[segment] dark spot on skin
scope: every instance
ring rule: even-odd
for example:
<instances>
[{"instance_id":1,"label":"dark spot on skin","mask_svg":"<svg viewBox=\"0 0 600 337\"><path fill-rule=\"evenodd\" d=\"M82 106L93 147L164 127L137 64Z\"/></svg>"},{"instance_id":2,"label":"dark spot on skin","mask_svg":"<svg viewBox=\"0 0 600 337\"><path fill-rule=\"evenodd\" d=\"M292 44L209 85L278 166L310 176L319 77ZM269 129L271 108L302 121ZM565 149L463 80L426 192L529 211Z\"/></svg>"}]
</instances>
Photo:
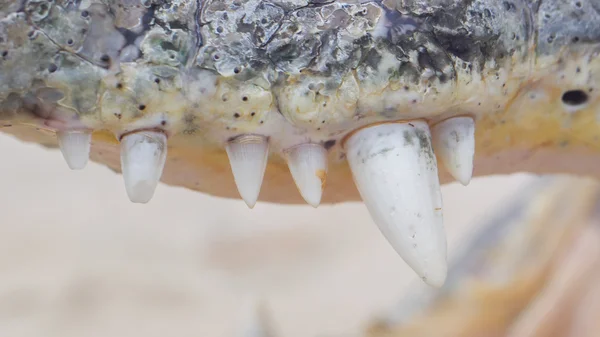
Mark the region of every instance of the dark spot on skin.
<instances>
[{"instance_id":1,"label":"dark spot on skin","mask_svg":"<svg viewBox=\"0 0 600 337\"><path fill-rule=\"evenodd\" d=\"M581 72L581 68L579 67L576 68L576 73L580 73Z\"/></svg>"},{"instance_id":2,"label":"dark spot on skin","mask_svg":"<svg viewBox=\"0 0 600 337\"><path fill-rule=\"evenodd\" d=\"M164 119L162 122L161 120L161 125L165 126L167 123Z\"/></svg>"},{"instance_id":3,"label":"dark spot on skin","mask_svg":"<svg viewBox=\"0 0 600 337\"><path fill-rule=\"evenodd\" d=\"M139 111L140 110L144 110L146 107L146 106L142 104L138 106Z\"/></svg>"},{"instance_id":4,"label":"dark spot on skin","mask_svg":"<svg viewBox=\"0 0 600 337\"><path fill-rule=\"evenodd\" d=\"M328 150L336 144L336 140L329 140L325 142L324 145L323 145L326 150Z\"/></svg>"},{"instance_id":5,"label":"dark spot on skin","mask_svg":"<svg viewBox=\"0 0 600 337\"><path fill-rule=\"evenodd\" d=\"M54 73L57 69L57 65L53 63L52 63L48 66L48 70L50 73Z\"/></svg>"},{"instance_id":6,"label":"dark spot on skin","mask_svg":"<svg viewBox=\"0 0 600 337\"><path fill-rule=\"evenodd\" d=\"M264 122L265 121L260 121L260 124L263 124Z\"/></svg>"},{"instance_id":7,"label":"dark spot on skin","mask_svg":"<svg viewBox=\"0 0 600 337\"><path fill-rule=\"evenodd\" d=\"M248 97L247 96L243 96L242 99L242 101L248 101Z\"/></svg>"},{"instance_id":8,"label":"dark spot on skin","mask_svg":"<svg viewBox=\"0 0 600 337\"><path fill-rule=\"evenodd\" d=\"M234 112L234 117L237 118L241 117L240 116L240 114L236 112L235 114Z\"/></svg>"},{"instance_id":9,"label":"dark spot on skin","mask_svg":"<svg viewBox=\"0 0 600 337\"><path fill-rule=\"evenodd\" d=\"M154 82L157 84L161 83L160 82L160 79L159 78L155 78Z\"/></svg>"},{"instance_id":10,"label":"dark spot on skin","mask_svg":"<svg viewBox=\"0 0 600 337\"><path fill-rule=\"evenodd\" d=\"M117 83L116 86L117 89L122 89L123 87L122 83Z\"/></svg>"},{"instance_id":11,"label":"dark spot on skin","mask_svg":"<svg viewBox=\"0 0 600 337\"><path fill-rule=\"evenodd\" d=\"M89 16L89 12L86 10L85 10L81 12L81 16L84 17L84 18Z\"/></svg>"},{"instance_id":12,"label":"dark spot on skin","mask_svg":"<svg viewBox=\"0 0 600 337\"><path fill-rule=\"evenodd\" d=\"M251 112L250 116L251 114L251 116L255 116L256 113L255 112Z\"/></svg>"},{"instance_id":13,"label":"dark spot on skin","mask_svg":"<svg viewBox=\"0 0 600 337\"><path fill-rule=\"evenodd\" d=\"M575 43L579 42L579 37L573 37L572 42Z\"/></svg>"},{"instance_id":14,"label":"dark spot on skin","mask_svg":"<svg viewBox=\"0 0 600 337\"><path fill-rule=\"evenodd\" d=\"M516 8L514 4L512 2L504 1L504 3L503 4L506 11L512 11L516 10Z\"/></svg>"},{"instance_id":15,"label":"dark spot on skin","mask_svg":"<svg viewBox=\"0 0 600 337\"><path fill-rule=\"evenodd\" d=\"M411 126L411 127L415 127L414 124L410 123L407 124Z\"/></svg>"},{"instance_id":16,"label":"dark spot on skin","mask_svg":"<svg viewBox=\"0 0 600 337\"><path fill-rule=\"evenodd\" d=\"M565 92L562 96L562 102L567 105L572 106L576 106L584 104L588 101L588 94L581 90L572 90Z\"/></svg>"},{"instance_id":17,"label":"dark spot on skin","mask_svg":"<svg viewBox=\"0 0 600 337\"><path fill-rule=\"evenodd\" d=\"M235 74L239 74L241 71L242 70L238 67L235 67L233 71L234 71Z\"/></svg>"},{"instance_id":18,"label":"dark spot on skin","mask_svg":"<svg viewBox=\"0 0 600 337\"><path fill-rule=\"evenodd\" d=\"M68 39L67 42L68 45L72 45L73 44L73 40L72 39Z\"/></svg>"},{"instance_id":19,"label":"dark spot on skin","mask_svg":"<svg viewBox=\"0 0 600 337\"><path fill-rule=\"evenodd\" d=\"M106 63L110 61L110 57L106 54L105 54L100 57L100 61L104 62Z\"/></svg>"}]
</instances>

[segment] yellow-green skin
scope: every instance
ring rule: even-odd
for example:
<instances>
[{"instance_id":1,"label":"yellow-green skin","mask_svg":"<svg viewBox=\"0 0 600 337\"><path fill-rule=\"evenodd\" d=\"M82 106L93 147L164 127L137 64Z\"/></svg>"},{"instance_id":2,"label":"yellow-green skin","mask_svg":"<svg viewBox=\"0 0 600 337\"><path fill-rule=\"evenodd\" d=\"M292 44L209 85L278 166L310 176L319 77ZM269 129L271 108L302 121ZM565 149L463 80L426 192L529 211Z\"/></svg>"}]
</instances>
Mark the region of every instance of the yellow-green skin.
<instances>
[{"instance_id":1,"label":"yellow-green skin","mask_svg":"<svg viewBox=\"0 0 600 337\"><path fill-rule=\"evenodd\" d=\"M476 120L475 175L501 174L522 171L597 175L599 165L600 61L600 7L596 0L576 1L416 0L412 1L388 0L363 3L348 0L330 2L293 0L201 1L31 0L0 3L0 118L4 132L48 146L56 146L55 131L84 129L94 131L91 159L120 171L118 139L125 133L143 129L161 130L168 135L168 158L161 181L222 197L239 198L223 146L229 138L248 133L269 136L271 154L259 200L281 203L302 203L285 162L284 149L307 141L327 146L330 159L322 203L360 200L344 157L343 138L352 131L374 123L418 119L433 124L453 116L470 115ZM440 169L441 183L452 181L449 175Z\"/></svg>"}]
</instances>

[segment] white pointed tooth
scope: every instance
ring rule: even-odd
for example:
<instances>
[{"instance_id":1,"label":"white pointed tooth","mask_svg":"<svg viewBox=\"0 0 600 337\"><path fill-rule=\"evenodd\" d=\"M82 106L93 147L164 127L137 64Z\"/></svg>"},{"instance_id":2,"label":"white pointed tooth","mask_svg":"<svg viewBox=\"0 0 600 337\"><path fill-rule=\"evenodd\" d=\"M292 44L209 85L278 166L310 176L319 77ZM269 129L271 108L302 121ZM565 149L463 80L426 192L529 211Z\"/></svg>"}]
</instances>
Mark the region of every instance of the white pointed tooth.
<instances>
[{"instance_id":1,"label":"white pointed tooth","mask_svg":"<svg viewBox=\"0 0 600 337\"><path fill-rule=\"evenodd\" d=\"M447 271L447 246L442 217L442 201L436 159L432 149L430 132L427 124L421 121L415 121L408 123L390 123L376 125L359 130L348 138L345 145L347 150L346 155L358 190L373 219L383 234L402 258L427 284L438 287L445 282Z\"/></svg>"},{"instance_id":2,"label":"white pointed tooth","mask_svg":"<svg viewBox=\"0 0 600 337\"><path fill-rule=\"evenodd\" d=\"M475 125L474 120L470 117L454 117L446 120L432 127L433 142L433 146L440 159L445 167L452 176L463 185L468 185L471 179L473 171L473 162L475 150Z\"/></svg>"},{"instance_id":3,"label":"white pointed tooth","mask_svg":"<svg viewBox=\"0 0 600 337\"><path fill-rule=\"evenodd\" d=\"M266 137L258 135L243 135L235 138L227 143L226 148L235 182L241 197L245 202L249 208L253 208L258 199L267 163L269 148L268 141Z\"/></svg>"},{"instance_id":4,"label":"white pointed tooth","mask_svg":"<svg viewBox=\"0 0 600 337\"><path fill-rule=\"evenodd\" d=\"M299 191L306 202L313 207L317 207L320 203L323 189L325 184L327 171L327 151L320 144L301 144L292 148L287 151L287 160L290 171Z\"/></svg>"},{"instance_id":5,"label":"white pointed tooth","mask_svg":"<svg viewBox=\"0 0 600 337\"><path fill-rule=\"evenodd\" d=\"M121 164L123 176L127 193L131 201L135 203L147 203L153 197L155 189L161 177L165 162L167 153L167 138L165 134L161 132L151 131L141 131L125 135L121 140Z\"/></svg>"},{"instance_id":6,"label":"white pointed tooth","mask_svg":"<svg viewBox=\"0 0 600 337\"><path fill-rule=\"evenodd\" d=\"M80 170L84 168L88 162L91 144L91 132L85 131L61 131L57 133L58 145L67 164L72 170Z\"/></svg>"}]
</instances>

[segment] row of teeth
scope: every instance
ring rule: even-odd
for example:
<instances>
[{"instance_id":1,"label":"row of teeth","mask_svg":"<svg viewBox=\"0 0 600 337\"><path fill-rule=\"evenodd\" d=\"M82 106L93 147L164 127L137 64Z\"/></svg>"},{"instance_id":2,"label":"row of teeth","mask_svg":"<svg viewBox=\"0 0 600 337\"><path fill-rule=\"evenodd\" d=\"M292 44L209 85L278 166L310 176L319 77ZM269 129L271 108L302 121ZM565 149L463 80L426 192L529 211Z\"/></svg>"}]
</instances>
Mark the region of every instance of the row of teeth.
<instances>
[{"instance_id":1,"label":"row of teeth","mask_svg":"<svg viewBox=\"0 0 600 337\"><path fill-rule=\"evenodd\" d=\"M464 185L468 184L472 176L474 149L474 120L469 117L455 117L436 124L430 129L425 121L396 122L372 125L355 131L345 139L344 150L358 190L373 219L392 246L425 282L433 286L440 286L444 283L447 271L446 252L446 240L442 217L442 202L436 158L433 148L437 150L438 156L453 177ZM167 154L167 137L163 132L145 130L127 134L121 138L121 166L127 194L133 203L146 203L151 199L162 174ZM258 198L269 154L269 143L267 138L259 135L242 135L228 142L226 149L235 181L241 197L251 209ZM291 174L302 196L308 204L317 207L320 202L327 170L327 150L318 144L302 144L287 150L285 154ZM83 169L89 159L91 132L57 132L60 149L71 169Z\"/></svg>"}]
</instances>

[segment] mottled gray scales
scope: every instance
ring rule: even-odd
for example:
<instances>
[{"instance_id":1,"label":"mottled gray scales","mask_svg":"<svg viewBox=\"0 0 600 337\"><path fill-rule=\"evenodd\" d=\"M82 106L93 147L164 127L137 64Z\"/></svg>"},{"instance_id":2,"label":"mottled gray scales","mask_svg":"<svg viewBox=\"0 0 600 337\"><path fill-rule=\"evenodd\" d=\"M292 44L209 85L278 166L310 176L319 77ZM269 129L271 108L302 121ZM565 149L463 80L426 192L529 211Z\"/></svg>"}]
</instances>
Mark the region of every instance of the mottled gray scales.
<instances>
[{"instance_id":1,"label":"mottled gray scales","mask_svg":"<svg viewBox=\"0 0 600 337\"><path fill-rule=\"evenodd\" d=\"M19 106L45 105L43 119L72 114L94 118L98 127L114 128L150 114L154 105L150 97L181 100L188 115L200 110L221 91L247 93L248 102L259 105L239 116L254 116L248 123L264 122L263 114L275 109L293 124L323 132L325 136L339 133L347 122L366 118L395 119L410 105L417 107L424 102L436 102L438 94L448 105L459 80L470 84L470 78L491 76L500 81L499 69L517 62L528 64L538 56L556 52L566 46L582 45L600 40L600 7L595 0L582 1L386 0L365 3L336 1L331 2L292 0L267 1L255 0L194 1L190 0L138 0L68 1L31 0L20 2L4 2L0 7L0 101L13 112L15 95L30 103ZM49 102L43 97L32 98L41 87L61 92L62 99ZM180 117L169 125L189 125L172 131L190 133L189 118ZM160 108L167 118L175 115L167 108ZM140 104L150 108L141 113ZM227 125L227 129L236 130L236 125ZM14 115L2 110L3 117ZM238 111L225 111L228 116Z\"/></svg>"}]
</instances>

